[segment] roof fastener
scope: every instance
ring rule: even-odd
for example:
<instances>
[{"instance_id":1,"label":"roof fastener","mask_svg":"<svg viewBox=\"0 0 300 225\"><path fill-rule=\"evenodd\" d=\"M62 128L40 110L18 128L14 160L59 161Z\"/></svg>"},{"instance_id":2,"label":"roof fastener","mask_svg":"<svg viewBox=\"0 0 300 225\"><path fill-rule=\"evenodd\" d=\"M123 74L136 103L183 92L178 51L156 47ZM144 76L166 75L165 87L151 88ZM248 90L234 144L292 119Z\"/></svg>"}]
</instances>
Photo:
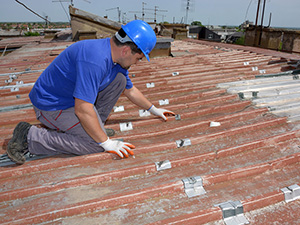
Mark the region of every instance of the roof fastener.
<instances>
[{"instance_id":1,"label":"roof fastener","mask_svg":"<svg viewBox=\"0 0 300 225\"><path fill-rule=\"evenodd\" d=\"M133 127L131 122L126 122L124 123L120 123L120 131L126 131L133 130Z\"/></svg>"},{"instance_id":2,"label":"roof fastener","mask_svg":"<svg viewBox=\"0 0 300 225\"><path fill-rule=\"evenodd\" d=\"M234 225L249 224L249 222L244 215L243 206L241 202L239 201L229 201L227 202L222 203L215 205L220 207L222 211L223 215L223 219L226 225Z\"/></svg>"},{"instance_id":3,"label":"roof fastener","mask_svg":"<svg viewBox=\"0 0 300 225\"><path fill-rule=\"evenodd\" d=\"M146 83L146 87L148 88L152 88L155 87L155 83L151 82L152 83Z\"/></svg>"},{"instance_id":4,"label":"roof fastener","mask_svg":"<svg viewBox=\"0 0 300 225\"><path fill-rule=\"evenodd\" d=\"M194 176L196 177L191 177L182 179L182 181L184 185L184 189L186 194L189 198L205 194L206 192L204 188L203 187L203 182L201 177L199 176Z\"/></svg>"},{"instance_id":5,"label":"roof fastener","mask_svg":"<svg viewBox=\"0 0 300 225\"><path fill-rule=\"evenodd\" d=\"M169 99L162 99L164 100L159 100L159 105L168 105L169 103Z\"/></svg>"},{"instance_id":6,"label":"roof fastener","mask_svg":"<svg viewBox=\"0 0 300 225\"><path fill-rule=\"evenodd\" d=\"M124 107L125 106L114 106L113 108L114 112L121 112L125 110Z\"/></svg>"},{"instance_id":7,"label":"roof fastener","mask_svg":"<svg viewBox=\"0 0 300 225\"><path fill-rule=\"evenodd\" d=\"M244 99L245 98L244 93L240 92L239 91L238 95L240 99Z\"/></svg>"},{"instance_id":8,"label":"roof fastener","mask_svg":"<svg viewBox=\"0 0 300 225\"><path fill-rule=\"evenodd\" d=\"M283 192L285 196L285 202L290 202L300 198L300 186L296 184L289 186L281 189L282 193Z\"/></svg>"},{"instance_id":9,"label":"roof fastener","mask_svg":"<svg viewBox=\"0 0 300 225\"><path fill-rule=\"evenodd\" d=\"M219 122L210 122L210 127L217 127L221 125L221 123Z\"/></svg>"},{"instance_id":10,"label":"roof fastener","mask_svg":"<svg viewBox=\"0 0 300 225\"><path fill-rule=\"evenodd\" d=\"M176 76L179 75L179 72L174 72L173 71L172 76Z\"/></svg>"},{"instance_id":11,"label":"roof fastener","mask_svg":"<svg viewBox=\"0 0 300 225\"><path fill-rule=\"evenodd\" d=\"M259 97L258 96L258 93L260 92L257 91L253 91L252 93L252 97L255 98Z\"/></svg>"},{"instance_id":12,"label":"roof fastener","mask_svg":"<svg viewBox=\"0 0 300 225\"><path fill-rule=\"evenodd\" d=\"M19 91L19 87L13 86L15 87L11 87L10 91L13 92Z\"/></svg>"},{"instance_id":13,"label":"roof fastener","mask_svg":"<svg viewBox=\"0 0 300 225\"><path fill-rule=\"evenodd\" d=\"M244 62L245 67L247 65L249 65L249 62Z\"/></svg>"},{"instance_id":14,"label":"roof fastener","mask_svg":"<svg viewBox=\"0 0 300 225\"><path fill-rule=\"evenodd\" d=\"M178 148L191 145L191 140L189 138L185 138L187 139L176 140L176 144Z\"/></svg>"},{"instance_id":15,"label":"roof fastener","mask_svg":"<svg viewBox=\"0 0 300 225\"><path fill-rule=\"evenodd\" d=\"M176 114L175 116L175 120L181 120L181 118L180 114Z\"/></svg>"},{"instance_id":16,"label":"roof fastener","mask_svg":"<svg viewBox=\"0 0 300 225\"><path fill-rule=\"evenodd\" d=\"M258 69L258 67L252 67L252 71L257 71Z\"/></svg>"},{"instance_id":17,"label":"roof fastener","mask_svg":"<svg viewBox=\"0 0 300 225\"><path fill-rule=\"evenodd\" d=\"M170 169L171 167L171 162L168 160L163 160L165 161L155 162L155 163L157 171L165 170L166 169Z\"/></svg>"},{"instance_id":18,"label":"roof fastener","mask_svg":"<svg viewBox=\"0 0 300 225\"><path fill-rule=\"evenodd\" d=\"M139 116L142 117L150 116L151 114L149 111L141 109L140 111L139 109Z\"/></svg>"},{"instance_id":19,"label":"roof fastener","mask_svg":"<svg viewBox=\"0 0 300 225\"><path fill-rule=\"evenodd\" d=\"M266 70L264 68L263 70L259 70L260 74L265 74L266 72Z\"/></svg>"}]
</instances>

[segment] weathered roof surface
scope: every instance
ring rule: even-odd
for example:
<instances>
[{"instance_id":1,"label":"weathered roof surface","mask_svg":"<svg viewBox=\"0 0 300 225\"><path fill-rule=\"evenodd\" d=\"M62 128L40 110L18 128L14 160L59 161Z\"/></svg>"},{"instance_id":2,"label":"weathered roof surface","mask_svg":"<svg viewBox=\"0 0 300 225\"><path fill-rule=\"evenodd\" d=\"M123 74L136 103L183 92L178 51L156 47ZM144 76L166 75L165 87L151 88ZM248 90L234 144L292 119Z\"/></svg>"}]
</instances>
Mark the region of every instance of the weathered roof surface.
<instances>
[{"instance_id":1,"label":"weathered roof surface","mask_svg":"<svg viewBox=\"0 0 300 225\"><path fill-rule=\"evenodd\" d=\"M299 194L300 177L299 173L300 145L300 132L297 120L289 123L286 116L272 114L265 105L259 105L251 100L261 100L260 92L249 97L245 91L233 89L243 86L239 82L248 83L248 89L252 88L255 76L281 73L300 56L254 48L199 41L175 41L172 45L173 57L151 59L150 63L143 61L131 68L130 73L133 82L157 107L161 107L174 111L178 116L170 118L167 123L153 116L141 117L138 109L122 96L116 106L124 106L125 111L112 112L106 126L116 130L116 138L122 138L136 146L135 156L124 160L118 160L109 154L104 153L81 156L60 156L48 158L31 158L21 167L2 160L0 170L1 204L0 211L2 224L197 224L224 224L222 208L228 209L225 214L233 214L243 208L244 213L231 220L243 217L253 224L300 224L300 200L285 202L284 191L296 199ZM1 105L1 153L5 154L6 145L16 124L23 120L38 125L27 96L33 84L41 72L69 43L35 43L24 47L0 59ZM190 189L196 196L188 197L184 185L202 180L203 186L195 186ZM120 131L120 123L131 123L133 130ZM9 85L15 85L17 81L23 81L17 86L5 88ZM290 78L295 76L291 74L284 76Z\"/></svg>"}]
</instances>

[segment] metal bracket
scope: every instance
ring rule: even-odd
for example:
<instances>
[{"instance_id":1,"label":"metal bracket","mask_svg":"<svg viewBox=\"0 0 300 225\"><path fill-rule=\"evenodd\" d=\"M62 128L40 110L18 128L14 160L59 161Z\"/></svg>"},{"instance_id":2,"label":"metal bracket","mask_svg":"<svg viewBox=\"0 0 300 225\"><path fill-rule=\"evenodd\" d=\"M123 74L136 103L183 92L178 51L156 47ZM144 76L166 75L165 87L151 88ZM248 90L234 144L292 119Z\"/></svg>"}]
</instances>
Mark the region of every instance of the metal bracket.
<instances>
[{"instance_id":1,"label":"metal bracket","mask_svg":"<svg viewBox=\"0 0 300 225\"><path fill-rule=\"evenodd\" d=\"M181 118L180 114L176 114L175 116L175 120L181 120Z\"/></svg>"},{"instance_id":2,"label":"metal bracket","mask_svg":"<svg viewBox=\"0 0 300 225\"><path fill-rule=\"evenodd\" d=\"M245 98L244 93L240 92L239 91L238 95L241 100Z\"/></svg>"},{"instance_id":3,"label":"metal bracket","mask_svg":"<svg viewBox=\"0 0 300 225\"><path fill-rule=\"evenodd\" d=\"M244 62L244 64L245 66L251 64L248 62Z\"/></svg>"},{"instance_id":4,"label":"metal bracket","mask_svg":"<svg viewBox=\"0 0 300 225\"><path fill-rule=\"evenodd\" d=\"M124 111L124 106L114 106L113 108L114 112L120 112Z\"/></svg>"},{"instance_id":5,"label":"metal bracket","mask_svg":"<svg viewBox=\"0 0 300 225\"><path fill-rule=\"evenodd\" d=\"M264 68L263 70L259 70L260 74L265 74L266 72L266 70Z\"/></svg>"},{"instance_id":6,"label":"metal bracket","mask_svg":"<svg viewBox=\"0 0 300 225\"><path fill-rule=\"evenodd\" d=\"M150 116L151 114L149 111L141 109L140 111L139 109L139 116L142 117Z\"/></svg>"},{"instance_id":7,"label":"metal bracket","mask_svg":"<svg viewBox=\"0 0 300 225\"><path fill-rule=\"evenodd\" d=\"M258 67L252 67L252 71L257 71L258 69Z\"/></svg>"},{"instance_id":8,"label":"metal bracket","mask_svg":"<svg viewBox=\"0 0 300 225\"><path fill-rule=\"evenodd\" d=\"M243 206L241 202L239 201L230 201L222 203L221 203L214 206L219 206L221 209L223 214L223 218L226 225L234 225L249 224L249 222L244 215Z\"/></svg>"},{"instance_id":9,"label":"metal bracket","mask_svg":"<svg viewBox=\"0 0 300 225\"><path fill-rule=\"evenodd\" d=\"M203 189L203 185L202 178L199 176L195 176L197 177L191 177L182 179L182 181L184 185L185 192L189 198L205 194L206 192L204 188Z\"/></svg>"},{"instance_id":10,"label":"metal bracket","mask_svg":"<svg viewBox=\"0 0 300 225\"><path fill-rule=\"evenodd\" d=\"M172 76L176 76L179 75L179 72L174 72L173 71Z\"/></svg>"},{"instance_id":11,"label":"metal bracket","mask_svg":"<svg viewBox=\"0 0 300 225\"><path fill-rule=\"evenodd\" d=\"M10 91L13 92L15 92L19 91L19 87L15 86L13 87L11 87Z\"/></svg>"},{"instance_id":12,"label":"metal bracket","mask_svg":"<svg viewBox=\"0 0 300 225\"><path fill-rule=\"evenodd\" d=\"M176 140L176 144L178 148L191 145L191 140L189 138L185 138L187 139Z\"/></svg>"},{"instance_id":13,"label":"metal bracket","mask_svg":"<svg viewBox=\"0 0 300 225\"><path fill-rule=\"evenodd\" d=\"M171 167L171 162L168 160L163 160L165 161L155 162L155 163L157 171L165 170L166 169L170 169Z\"/></svg>"},{"instance_id":14,"label":"metal bracket","mask_svg":"<svg viewBox=\"0 0 300 225\"><path fill-rule=\"evenodd\" d=\"M297 199L300 199L300 186L296 184L289 186L281 189L282 193L283 192L285 196L285 202L288 202L286 203L293 201Z\"/></svg>"},{"instance_id":15,"label":"metal bracket","mask_svg":"<svg viewBox=\"0 0 300 225\"><path fill-rule=\"evenodd\" d=\"M126 122L124 123L120 123L120 131L126 131L133 130L133 127L131 122Z\"/></svg>"},{"instance_id":16,"label":"metal bracket","mask_svg":"<svg viewBox=\"0 0 300 225\"><path fill-rule=\"evenodd\" d=\"M154 88L155 87L155 83L151 82L153 83L146 83L146 87L149 88Z\"/></svg>"},{"instance_id":17,"label":"metal bracket","mask_svg":"<svg viewBox=\"0 0 300 225\"><path fill-rule=\"evenodd\" d=\"M164 100L159 100L159 105L168 105L169 104L169 100L167 99L162 99Z\"/></svg>"}]
</instances>

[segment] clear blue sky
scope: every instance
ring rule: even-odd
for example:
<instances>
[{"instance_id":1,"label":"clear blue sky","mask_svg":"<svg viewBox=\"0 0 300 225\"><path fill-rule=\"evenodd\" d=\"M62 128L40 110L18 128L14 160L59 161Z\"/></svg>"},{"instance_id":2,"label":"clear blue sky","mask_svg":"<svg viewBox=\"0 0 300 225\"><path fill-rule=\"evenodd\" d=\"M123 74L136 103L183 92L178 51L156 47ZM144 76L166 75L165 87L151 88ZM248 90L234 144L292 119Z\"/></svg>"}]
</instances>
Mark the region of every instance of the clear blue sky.
<instances>
[{"instance_id":1,"label":"clear blue sky","mask_svg":"<svg viewBox=\"0 0 300 225\"><path fill-rule=\"evenodd\" d=\"M133 19L135 14L141 18L142 2L146 3L145 8L150 9L145 11L145 18L154 18L154 9L157 5L159 10L167 10L167 12L162 11L158 12L157 22L165 21L172 22L185 22L186 12L185 8L188 0L73 0L74 6L85 11L101 16L107 15L111 20L118 20L118 16L117 9L112 9L118 7L121 11L123 16L129 21ZM196 21L200 21L205 25L240 25L246 19L255 22L258 0L189 0L190 4L190 9L188 12L188 22ZM300 27L300 0L267 0L265 12L264 25L268 24L270 12L272 14L272 19L271 26L276 27ZM48 16L51 22L64 21L69 21L64 9L68 12L68 5L67 0L60 0L64 2L60 4L59 0L18 0L42 16ZM0 11L0 22L15 22L44 21L13 0L0 0L1 4ZM146 21L153 21L153 19L146 19ZM135 10L137 13L131 13Z\"/></svg>"}]
</instances>

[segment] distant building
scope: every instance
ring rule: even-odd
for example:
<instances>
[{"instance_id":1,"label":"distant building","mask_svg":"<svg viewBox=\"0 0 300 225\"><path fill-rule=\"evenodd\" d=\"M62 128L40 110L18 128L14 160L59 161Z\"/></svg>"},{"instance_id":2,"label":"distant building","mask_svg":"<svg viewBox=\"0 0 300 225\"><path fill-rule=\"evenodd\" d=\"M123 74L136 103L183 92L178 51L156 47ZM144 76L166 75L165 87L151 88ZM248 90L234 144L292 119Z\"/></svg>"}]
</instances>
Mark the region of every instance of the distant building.
<instances>
[{"instance_id":1,"label":"distant building","mask_svg":"<svg viewBox=\"0 0 300 225\"><path fill-rule=\"evenodd\" d=\"M205 27L201 27L199 26L195 27L191 26L189 29L189 36L192 38L200 40L202 39L207 40L219 42L221 41L221 35L219 35L213 31L212 31Z\"/></svg>"}]
</instances>

